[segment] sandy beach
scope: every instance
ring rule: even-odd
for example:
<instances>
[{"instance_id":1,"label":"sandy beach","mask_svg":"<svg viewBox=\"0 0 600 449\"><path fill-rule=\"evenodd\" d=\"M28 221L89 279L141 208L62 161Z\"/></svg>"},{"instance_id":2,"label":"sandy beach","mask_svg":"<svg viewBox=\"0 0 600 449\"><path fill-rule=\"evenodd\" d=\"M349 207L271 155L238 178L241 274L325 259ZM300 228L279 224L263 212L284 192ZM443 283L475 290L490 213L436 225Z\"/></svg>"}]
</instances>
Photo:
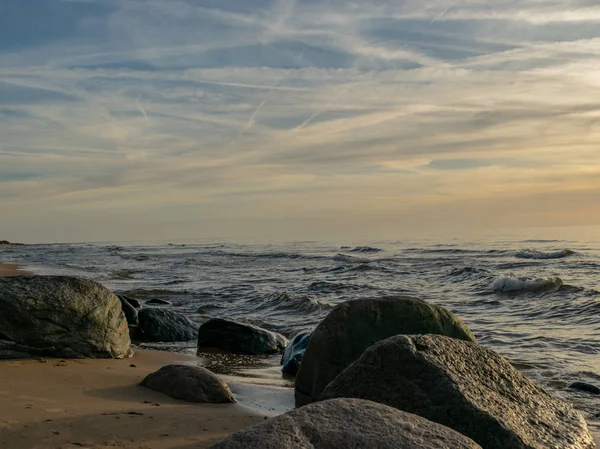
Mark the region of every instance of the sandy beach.
<instances>
[{"instance_id":1,"label":"sandy beach","mask_svg":"<svg viewBox=\"0 0 600 449\"><path fill-rule=\"evenodd\" d=\"M233 432L262 421L268 415L239 404L223 405L198 405L175 400L138 385L144 376L169 363L189 362L192 357L157 351L137 350L134 358L125 360L65 360L51 359L8 361L0 361L0 448L71 448L75 447L157 449L195 447L205 447Z\"/></svg>"},{"instance_id":2,"label":"sandy beach","mask_svg":"<svg viewBox=\"0 0 600 449\"><path fill-rule=\"evenodd\" d=\"M278 367L241 370L245 375L224 375L238 401L235 405L199 405L176 400L137 385L145 376L165 365L173 363L195 364L206 363L202 357L151 350L137 349L134 358L121 360L90 359L80 360L40 359L0 361L0 449L65 449L81 447L94 448L168 449L203 448L232 433L286 411L292 404L292 392L287 381L281 380ZM0 276L25 274L15 265L0 264ZM592 428L598 446L600 444L600 429Z\"/></svg>"},{"instance_id":3,"label":"sandy beach","mask_svg":"<svg viewBox=\"0 0 600 449\"><path fill-rule=\"evenodd\" d=\"M158 449L194 447L205 447L233 432L262 421L267 417L281 412L281 397L293 396L287 389L266 385L254 385L237 382L231 376L227 378L239 404L215 405L193 404L173 399L138 385L145 376L165 365L173 363L200 363L202 359L192 356L152 350L136 349L134 358L121 360L90 359L80 360L43 359L0 361L0 448L12 449L113 448ZM27 274L16 265L0 263L0 276L11 276Z\"/></svg>"}]
</instances>

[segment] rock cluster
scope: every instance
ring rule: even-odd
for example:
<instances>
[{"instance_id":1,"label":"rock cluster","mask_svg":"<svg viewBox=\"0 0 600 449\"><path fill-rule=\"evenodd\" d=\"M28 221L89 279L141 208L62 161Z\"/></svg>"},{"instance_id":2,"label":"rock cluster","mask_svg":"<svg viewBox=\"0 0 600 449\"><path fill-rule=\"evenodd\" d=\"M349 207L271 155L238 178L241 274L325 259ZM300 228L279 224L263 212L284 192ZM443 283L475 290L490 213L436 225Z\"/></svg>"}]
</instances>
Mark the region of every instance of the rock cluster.
<instances>
[{"instance_id":1,"label":"rock cluster","mask_svg":"<svg viewBox=\"0 0 600 449\"><path fill-rule=\"evenodd\" d=\"M316 401L323 390L339 373L361 356L366 349L378 341L399 334L438 334L468 341L475 341L475 337L458 317L438 306L410 297L389 297L378 299L369 299L350 301L339 305L330 312L314 331L312 335L296 378L295 398L297 407Z\"/></svg>"}]
</instances>

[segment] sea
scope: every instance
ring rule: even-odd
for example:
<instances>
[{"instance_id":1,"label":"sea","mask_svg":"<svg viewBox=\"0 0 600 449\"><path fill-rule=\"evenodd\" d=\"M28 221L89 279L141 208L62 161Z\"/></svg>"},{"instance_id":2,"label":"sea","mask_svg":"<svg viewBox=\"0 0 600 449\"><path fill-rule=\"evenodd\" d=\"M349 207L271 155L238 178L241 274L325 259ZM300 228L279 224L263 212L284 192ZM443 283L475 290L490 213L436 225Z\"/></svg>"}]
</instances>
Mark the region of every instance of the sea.
<instances>
[{"instance_id":1,"label":"sea","mask_svg":"<svg viewBox=\"0 0 600 449\"><path fill-rule=\"evenodd\" d=\"M249 322L291 337L299 331L313 329L335 305L348 300L408 294L442 306L462 317L481 344L499 352L528 377L548 390L571 403L585 414L595 431L600 430L600 396L567 389L576 380L600 386L600 228L547 228L518 231L489 232L476 237L412 238L385 240L329 242L317 241L232 243L227 241L115 242L67 243L0 247L0 260L22 264L28 270L38 274L72 275L94 280L113 290L144 300L155 298L168 300L173 308L199 323L214 316ZM193 350L195 341L177 348L167 347L163 349Z\"/></svg>"}]
</instances>

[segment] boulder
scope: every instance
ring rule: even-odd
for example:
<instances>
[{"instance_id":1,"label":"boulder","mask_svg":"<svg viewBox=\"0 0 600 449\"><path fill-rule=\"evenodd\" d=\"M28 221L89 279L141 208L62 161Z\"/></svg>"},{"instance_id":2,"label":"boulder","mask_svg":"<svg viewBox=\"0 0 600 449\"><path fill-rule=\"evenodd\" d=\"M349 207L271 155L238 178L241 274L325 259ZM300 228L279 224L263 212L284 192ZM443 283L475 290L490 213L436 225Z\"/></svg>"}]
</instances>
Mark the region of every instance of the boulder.
<instances>
[{"instance_id":1,"label":"boulder","mask_svg":"<svg viewBox=\"0 0 600 449\"><path fill-rule=\"evenodd\" d=\"M201 325L198 332L198 350L207 349L218 349L235 353L260 355L258 354L270 354L278 352L286 348L288 341L284 336L249 324L241 323L223 319L213 318Z\"/></svg>"},{"instance_id":2,"label":"boulder","mask_svg":"<svg viewBox=\"0 0 600 449\"><path fill-rule=\"evenodd\" d=\"M165 394L173 398L196 403L232 403L236 402L227 384L210 371L204 368L196 366L178 365L168 365L149 375L143 379L140 385Z\"/></svg>"},{"instance_id":3,"label":"boulder","mask_svg":"<svg viewBox=\"0 0 600 449\"><path fill-rule=\"evenodd\" d=\"M131 305L128 301L121 296L117 295L121 303L122 309L126 317L127 321L130 326L135 326L139 325L138 310Z\"/></svg>"},{"instance_id":4,"label":"boulder","mask_svg":"<svg viewBox=\"0 0 600 449\"><path fill-rule=\"evenodd\" d=\"M553 397L530 381L498 354L477 344L437 335L399 335L380 342L368 349L361 357L342 372L326 387L321 396L322 400L340 397L354 397L379 402L447 426L470 438L486 449L591 449L595 446L582 416L567 404Z\"/></svg>"},{"instance_id":5,"label":"boulder","mask_svg":"<svg viewBox=\"0 0 600 449\"><path fill-rule=\"evenodd\" d=\"M585 392L597 395L600 395L600 388L594 385L587 383L578 381L571 384L570 384L568 388Z\"/></svg>"},{"instance_id":6,"label":"boulder","mask_svg":"<svg viewBox=\"0 0 600 449\"><path fill-rule=\"evenodd\" d=\"M407 297L386 297L379 299L362 299L343 303L334 308L317 327L312 335L296 378L295 393L296 405L300 406L316 401L323 390L340 372L359 357L369 347L378 341L399 334L439 334L473 342L476 339L460 319L445 309L418 299Z\"/></svg>"},{"instance_id":7,"label":"boulder","mask_svg":"<svg viewBox=\"0 0 600 449\"><path fill-rule=\"evenodd\" d=\"M134 298L125 295L119 294L120 295L116 295L123 301L127 302L133 307L136 309L141 309L142 305L140 301Z\"/></svg>"},{"instance_id":8,"label":"boulder","mask_svg":"<svg viewBox=\"0 0 600 449\"><path fill-rule=\"evenodd\" d=\"M243 449L250 448L273 449L332 449L337 448L372 449L481 449L478 444L450 429L417 416L406 413L381 404L355 399L336 399L312 404L276 417L263 423L244 429L213 445L211 449Z\"/></svg>"},{"instance_id":9,"label":"boulder","mask_svg":"<svg viewBox=\"0 0 600 449\"><path fill-rule=\"evenodd\" d=\"M139 325L129 325L129 332L130 338L132 342L143 342L144 340L144 335Z\"/></svg>"},{"instance_id":10,"label":"boulder","mask_svg":"<svg viewBox=\"0 0 600 449\"><path fill-rule=\"evenodd\" d=\"M61 276L24 276L18 277L0 278L0 358L29 357L90 358L124 358L132 355L128 326L120 301L110 290L95 282L87 280Z\"/></svg>"},{"instance_id":11,"label":"boulder","mask_svg":"<svg viewBox=\"0 0 600 449\"><path fill-rule=\"evenodd\" d=\"M146 305L172 305L172 303L166 300L155 298L156 299L151 299L145 302Z\"/></svg>"},{"instance_id":12,"label":"boulder","mask_svg":"<svg viewBox=\"0 0 600 449\"><path fill-rule=\"evenodd\" d=\"M196 339L198 330L198 326L185 316L177 312L161 308L143 308L138 312L139 322L139 326L143 334L144 340L155 342L175 342L190 341Z\"/></svg>"},{"instance_id":13,"label":"boulder","mask_svg":"<svg viewBox=\"0 0 600 449\"><path fill-rule=\"evenodd\" d=\"M291 376L295 376L296 375L304 356L305 351L311 336L311 332L301 332L294 336L294 337L286 348L281 360L282 372Z\"/></svg>"}]
</instances>

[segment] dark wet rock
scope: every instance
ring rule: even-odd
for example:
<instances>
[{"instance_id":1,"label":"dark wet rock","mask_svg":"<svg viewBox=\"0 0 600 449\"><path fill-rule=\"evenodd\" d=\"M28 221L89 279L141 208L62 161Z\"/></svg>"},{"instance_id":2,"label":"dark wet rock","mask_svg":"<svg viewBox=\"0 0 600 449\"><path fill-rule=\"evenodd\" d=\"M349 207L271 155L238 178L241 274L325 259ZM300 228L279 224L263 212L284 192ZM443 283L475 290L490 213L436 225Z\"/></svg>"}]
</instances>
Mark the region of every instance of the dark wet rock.
<instances>
[{"instance_id":1,"label":"dark wet rock","mask_svg":"<svg viewBox=\"0 0 600 449\"><path fill-rule=\"evenodd\" d=\"M138 325L139 323L138 314L138 310L131 305L128 301L121 296L117 295L121 303L121 306L126 318L129 325Z\"/></svg>"},{"instance_id":2,"label":"dark wet rock","mask_svg":"<svg viewBox=\"0 0 600 449\"><path fill-rule=\"evenodd\" d=\"M585 392L597 395L600 395L600 388L594 385L587 383L578 381L571 384L568 388Z\"/></svg>"},{"instance_id":3,"label":"dark wet rock","mask_svg":"<svg viewBox=\"0 0 600 449\"><path fill-rule=\"evenodd\" d=\"M406 413L381 404L357 399L338 399L312 404L276 417L263 423L244 429L213 445L211 449L243 449L250 448L273 449L332 449L337 448L372 449L482 449L478 445L464 436L450 429L417 416Z\"/></svg>"},{"instance_id":4,"label":"dark wet rock","mask_svg":"<svg viewBox=\"0 0 600 449\"><path fill-rule=\"evenodd\" d=\"M498 354L477 344L437 335L399 335L375 344L330 383L321 396L322 401L338 397L355 397L379 402L447 426L469 437L486 449L591 449L595 447L583 417L569 405L553 397L530 381Z\"/></svg>"},{"instance_id":5,"label":"dark wet rock","mask_svg":"<svg viewBox=\"0 0 600 449\"><path fill-rule=\"evenodd\" d=\"M153 373L144 378L140 385L165 394L173 398L198 403L232 403L236 402L226 383L210 371L204 368L196 366L178 365L168 365Z\"/></svg>"},{"instance_id":6,"label":"dark wet rock","mask_svg":"<svg viewBox=\"0 0 600 449\"><path fill-rule=\"evenodd\" d=\"M213 318L201 325L198 334L198 350L210 348L223 350L235 353L248 354L271 354L284 350L288 344L288 340L282 335L251 325L223 319Z\"/></svg>"},{"instance_id":7,"label":"dark wet rock","mask_svg":"<svg viewBox=\"0 0 600 449\"><path fill-rule=\"evenodd\" d=\"M281 360L282 372L289 375L294 376L296 375L302 361L307 346L312 332L300 332L291 340L285 350Z\"/></svg>"},{"instance_id":8,"label":"dark wet rock","mask_svg":"<svg viewBox=\"0 0 600 449\"><path fill-rule=\"evenodd\" d=\"M128 326L129 330L129 333L131 341L136 342L143 341L144 337L144 335L141 329L138 325L130 325Z\"/></svg>"},{"instance_id":9,"label":"dark wet rock","mask_svg":"<svg viewBox=\"0 0 600 449\"><path fill-rule=\"evenodd\" d=\"M351 301L338 305L317 327L312 335L296 378L295 397L297 406L301 406L316 400L327 385L344 369L359 357L370 346L380 340L399 334L439 334L469 341L475 341L475 337L458 317L440 307L415 298L405 297L386 297L379 299L366 299Z\"/></svg>"},{"instance_id":10,"label":"dark wet rock","mask_svg":"<svg viewBox=\"0 0 600 449\"><path fill-rule=\"evenodd\" d=\"M146 305L172 305L172 303L166 300L155 298L153 299L151 299L145 302Z\"/></svg>"},{"instance_id":11,"label":"dark wet rock","mask_svg":"<svg viewBox=\"0 0 600 449\"><path fill-rule=\"evenodd\" d=\"M197 338L198 326L188 318L181 314L174 311L161 308L143 308L138 312L139 321L139 325L143 333L143 339L147 341L156 342L175 342L190 341Z\"/></svg>"},{"instance_id":12,"label":"dark wet rock","mask_svg":"<svg viewBox=\"0 0 600 449\"><path fill-rule=\"evenodd\" d=\"M120 295L116 295L123 301L127 302L133 307L136 309L141 309L142 307L142 303L138 300L125 295L119 294Z\"/></svg>"},{"instance_id":13,"label":"dark wet rock","mask_svg":"<svg viewBox=\"0 0 600 449\"><path fill-rule=\"evenodd\" d=\"M121 302L112 292L96 282L64 276L24 276L18 277L0 278L0 358L30 357L93 358L122 358L132 355L128 326L121 307Z\"/></svg>"}]
</instances>

